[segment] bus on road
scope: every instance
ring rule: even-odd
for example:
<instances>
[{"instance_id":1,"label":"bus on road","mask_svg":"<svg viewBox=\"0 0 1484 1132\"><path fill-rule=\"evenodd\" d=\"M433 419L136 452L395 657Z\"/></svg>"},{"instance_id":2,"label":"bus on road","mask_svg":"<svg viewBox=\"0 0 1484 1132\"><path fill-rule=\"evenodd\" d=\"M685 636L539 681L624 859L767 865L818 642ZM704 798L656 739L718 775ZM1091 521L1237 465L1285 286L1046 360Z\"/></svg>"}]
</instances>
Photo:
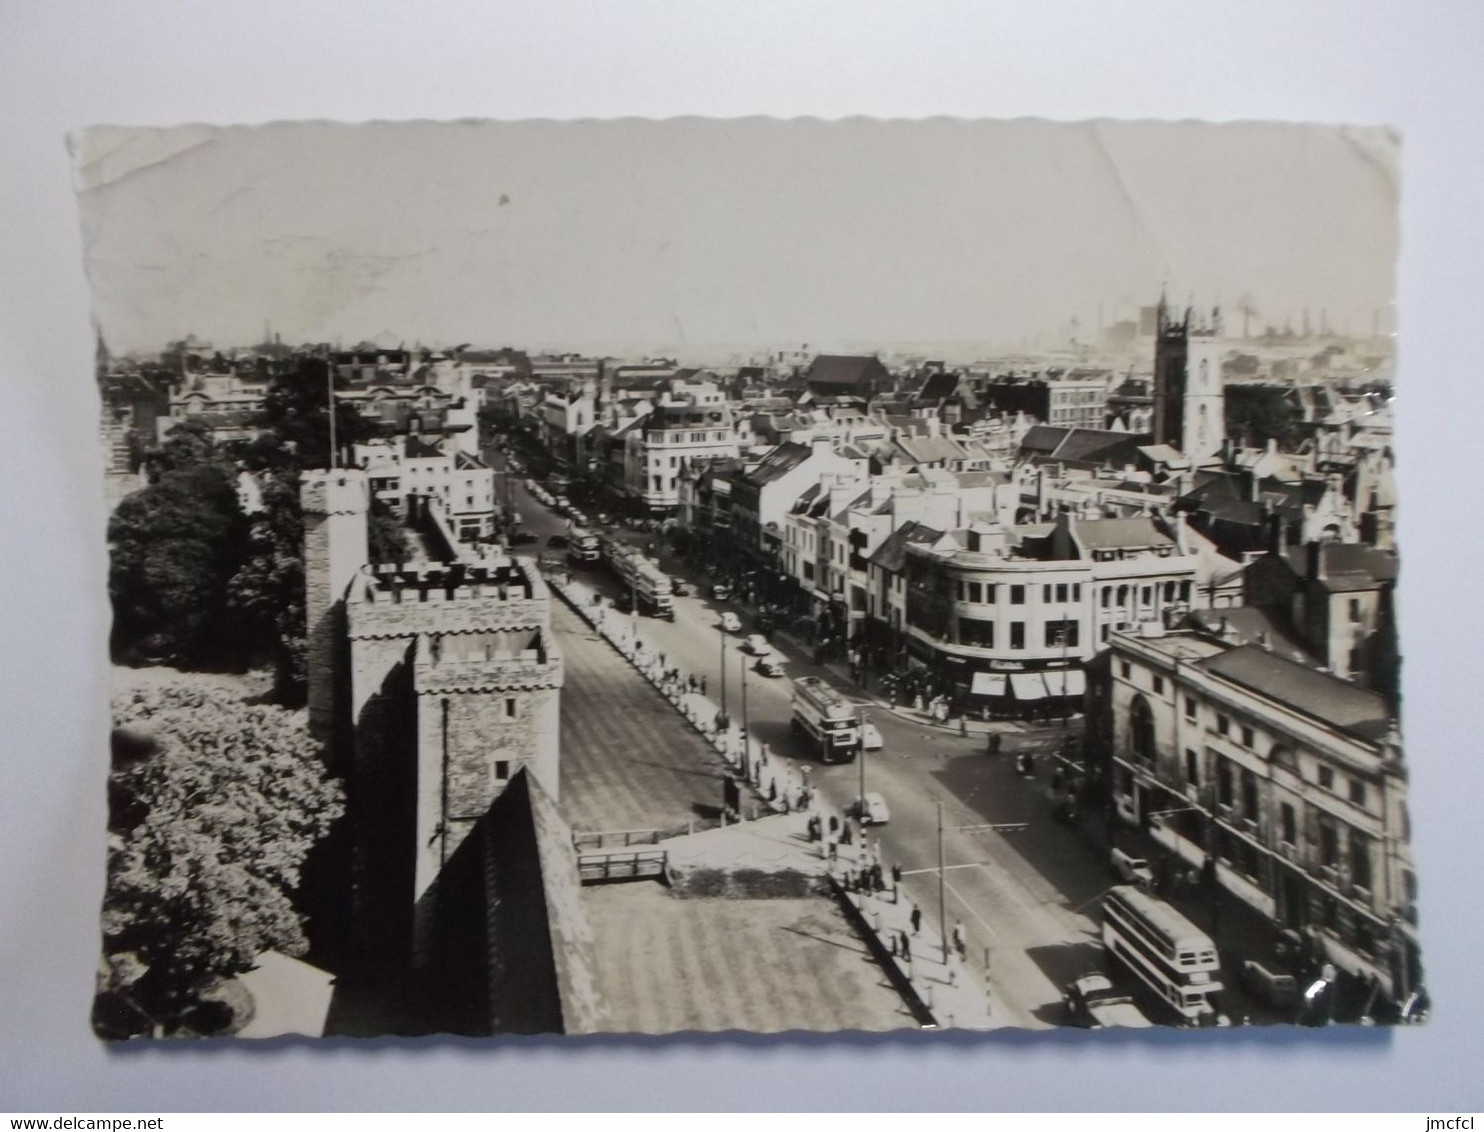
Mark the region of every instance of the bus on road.
<instances>
[{"instance_id":1,"label":"bus on road","mask_svg":"<svg viewBox=\"0 0 1484 1132\"><path fill-rule=\"evenodd\" d=\"M575 566L582 567L596 565L600 559L599 537L594 533L581 526L571 525L568 533L569 545L568 549L569 557Z\"/></svg>"},{"instance_id":2,"label":"bus on road","mask_svg":"<svg viewBox=\"0 0 1484 1132\"><path fill-rule=\"evenodd\" d=\"M1186 1025L1210 1025L1217 1019L1214 996L1223 989L1217 948L1209 937L1171 905L1129 884L1113 887L1103 900L1102 942L1109 956L1117 959L1149 993L1150 1000L1176 1016L1176 1020Z\"/></svg>"},{"instance_id":3,"label":"bus on road","mask_svg":"<svg viewBox=\"0 0 1484 1132\"><path fill-rule=\"evenodd\" d=\"M859 716L855 707L847 699L816 676L809 676L795 680L793 686L791 726L794 732L808 738L824 762L851 762L857 757L862 739Z\"/></svg>"},{"instance_id":4,"label":"bus on road","mask_svg":"<svg viewBox=\"0 0 1484 1132\"><path fill-rule=\"evenodd\" d=\"M638 611L665 620L674 620L673 588L672 581L656 562L647 558L636 548L613 535L599 540L600 555L627 589L626 598L637 602Z\"/></svg>"}]
</instances>

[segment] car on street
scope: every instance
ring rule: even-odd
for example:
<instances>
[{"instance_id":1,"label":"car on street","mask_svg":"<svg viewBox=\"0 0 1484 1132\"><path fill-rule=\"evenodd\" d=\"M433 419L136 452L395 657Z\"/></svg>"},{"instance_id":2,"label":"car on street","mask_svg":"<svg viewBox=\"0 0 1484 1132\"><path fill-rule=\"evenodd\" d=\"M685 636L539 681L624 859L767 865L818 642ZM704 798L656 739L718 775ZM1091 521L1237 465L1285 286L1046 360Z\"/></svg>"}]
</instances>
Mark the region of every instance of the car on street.
<instances>
[{"instance_id":1,"label":"car on street","mask_svg":"<svg viewBox=\"0 0 1484 1132\"><path fill-rule=\"evenodd\" d=\"M780 660L777 656L768 655L760 658L753 667L761 675L767 677L781 677L784 671Z\"/></svg>"},{"instance_id":2,"label":"car on street","mask_svg":"<svg viewBox=\"0 0 1484 1132\"><path fill-rule=\"evenodd\" d=\"M864 748L869 751L880 750L884 748L884 738L874 724L866 722L862 724L862 743Z\"/></svg>"},{"instance_id":3,"label":"car on street","mask_svg":"<svg viewBox=\"0 0 1484 1132\"><path fill-rule=\"evenodd\" d=\"M557 549L566 548L569 544L569 539L563 535L558 534L548 537L546 545L550 548Z\"/></svg>"},{"instance_id":4,"label":"car on street","mask_svg":"<svg viewBox=\"0 0 1484 1132\"><path fill-rule=\"evenodd\" d=\"M600 512L595 516L597 525L605 527L609 525L611 521L610 516L606 513Z\"/></svg>"},{"instance_id":5,"label":"car on street","mask_svg":"<svg viewBox=\"0 0 1484 1132\"><path fill-rule=\"evenodd\" d=\"M1128 995L1119 991L1105 974L1094 972L1085 975L1068 984L1064 990L1063 997L1067 1024L1094 1029L1116 1026L1146 1028L1153 1025Z\"/></svg>"},{"instance_id":6,"label":"car on street","mask_svg":"<svg viewBox=\"0 0 1484 1132\"><path fill-rule=\"evenodd\" d=\"M719 625L722 629L728 632L738 632L742 628L741 621L735 613L730 611L726 611L721 614Z\"/></svg>"},{"instance_id":7,"label":"car on street","mask_svg":"<svg viewBox=\"0 0 1484 1132\"><path fill-rule=\"evenodd\" d=\"M711 591L713 599L720 601L727 600L730 596L731 591L730 586L725 583L717 583L712 586Z\"/></svg>"},{"instance_id":8,"label":"car on street","mask_svg":"<svg viewBox=\"0 0 1484 1132\"><path fill-rule=\"evenodd\" d=\"M1147 891L1153 890L1154 876L1152 868L1146 859L1133 856L1115 848L1110 855L1110 867L1123 883L1133 884Z\"/></svg>"},{"instance_id":9,"label":"car on street","mask_svg":"<svg viewBox=\"0 0 1484 1132\"><path fill-rule=\"evenodd\" d=\"M767 638L762 633L755 633L746 637L742 646L744 650L758 656L767 655L771 650L771 646Z\"/></svg>"},{"instance_id":10,"label":"car on street","mask_svg":"<svg viewBox=\"0 0 1484 1132\"><path fill-rule=\"evenodd\" d=\"M510 536L510 544L513 546L523 545L537 542L538 540L536 535L529 532L521 531L517 531Z\"/></svg>"},{"instance_id":11,"label":"car on street","mask_svg":"<svg viewBox=\"0 0 1484 1132\"><path fill-rule=\"evenodd\" d=\"M677 578L672 581L672 591L674 595L678 597L689 596L694 592L689 583Z\"/></svg>"},{"instance_id":12,"label":"car on street","mask_svg":"<svg viewBox=\"0 0 1484 1132\"><path fill-rule=\"evenodd\" d=\"M1242 964L1239 975L1240 982L1254 998L1276 1009L1287 1009L1297 1006L1300 996L1298 982L1292 974L1272 969L1257 960L1248 960Z\"/></svg>"},{"instance_id":13,"label":"car on street","mask_svg":"<svg viewBox=\"0 0 1484 1132\"><path fill-rule=\"evenodd\" d=\"M862 798L858 799L855 805L855 814L863 825L873 825L886 824L890 819L890 811L882 795L876 792L868 792Z\"/></svg>"}]
</instances>

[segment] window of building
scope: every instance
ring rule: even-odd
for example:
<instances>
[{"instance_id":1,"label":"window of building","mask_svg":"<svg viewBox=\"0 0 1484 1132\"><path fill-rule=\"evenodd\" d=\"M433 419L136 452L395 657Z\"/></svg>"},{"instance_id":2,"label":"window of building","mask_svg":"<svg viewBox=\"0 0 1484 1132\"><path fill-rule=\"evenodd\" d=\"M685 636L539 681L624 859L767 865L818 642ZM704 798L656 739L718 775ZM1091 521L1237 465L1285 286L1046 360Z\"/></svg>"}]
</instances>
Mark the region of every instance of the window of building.
<instances>
[{"instance_id":1,"label":"window of building","mask_svg":"<svg viewBox=\"0 0 1484 1132\"><path fill-rule=\"evenodd\" d=\"M1216 762L1218 803L1230 807L1233 802L1234 792L1231 765L1227 760L1218 758Z\"/></svg>"},{"instance_id":2,"label":"window of building","mask_svg":"<svg viewBox=\"0 0 1484 1132\"><path fill-rule=\"evenodd\" d=\"M1358 623L1362 620L1361 613L1361 603L1359 599L1349 599L1349 614L1351 622Z\"/></svg>"},{"instance_id":3,"label":"window of building","mask_svg":"<svg viewBox=\"0 0 1484 1132\"><path fill-rule=\"evenodd\" d=\"M1127 661L1120 661L1120 673L1123 679L1127 680L1131 678L1131 664Z\"/></svg>"},{"instance_id":4,"label":"window of building","mask_svg":"<svg viewBox=\"0 0 1484 1132\"><path fill-rule=\"evenodd\" d=\"M1185 581L1180 584L1180 600L1184 603L1189 603L1191 599L1192 587L1191 582Z\"/></svg>"},{"instance_id":5,"label":"window of building","mask_svg":"<svg viewBox=\"0 0 1484 1132\"><path fill-rule=\"evenodd\" d=\"M1065 584L1057 584L1056 589L1056 595L1055 600L1059 603L1065 603L1068 599L1068 586Z\"/></svg>"},{"instance_id":6,"label":"window of building","mask_svg":"<svg viewBox=\"0 0 1484 1132\"><path fill-rule=\"evenodd\" d=\"M1104 587L1101 591L1101 607L1107 610L1110 606L1112 591L1112 587Z\"/></svg>"},{"instance_id":7,"label":"window of building","mask_svg":"<svg viewBox=\"0 0 1484 1132\"><path fill-rule=\"evenodd\" d=\"M961 602L966 601L966 585L961 579L955 583L956 599Z\"/></svg>"},{"instance_id":8,"label":"window of building","mask_svg":"<svg viewBox=\"0 0 1484 1132\"><path fill-rule=\"evenodd\" d=\"M1280 812L1280 821L1281 841L1291 845L1297 845L1297 828L1296 813L1292 804L1286 802L1281 805Z\"/></svg>"},{"instance_id":9,"label":"window of building","mask_svg":"<svg viewBox=\"0 0 1484 1132\"><path fill-rule=\"evenodd\" d=\"M1049 584L1043 585L1043 597L1042 599L1044 603L1051 603L1053 599L1053 586Z\"/></svg>"},{"instance_id":10,"label":"window of building","mask_svg":"<svg viewBox=\"0 0 1484 1132\"><path fill-rule=\"evenodd\" d=\"M514 698L506 698L505 703L505 714L507 718L514 718L517 713L517 700Z\"/></svg>"},{"instance_id":11,"label":"window of building","mask_svg":"<svg viewBox=\"0 0 1484 1132\"><path fill-rule=\"evenodd\" d=\"M1164 691L1164 681L1161 676L1156 675L1152 677L1152 689L1155 695L1162 696Z\"/></svg>"},{"instance_id":12,"label":"window of building","mask_svg":"<svg viewBox=\"0 0 1484 1132\"><path fill-rule=\"evenodd\" d=\"M507 760L497 760L495 763L495 777L497 781L503 782L508 780L510 776L510 762Z\"/></svg>"},{"instance_id":13,"label":"window of building","mask_svg":"<svg viewBox=\"0 0 1484 1132\"><path fill-rule=\"evenodd\" d=\"M1185 762L1186 780L1188 784L1198 786L1200 782L1199 767L1199 757L1196 751L1187 748L1185 752Z\"/></svg>"},{"instance_id":14,"label":"window of building","mask_svg":"<svg viewBox=\"0 0 1484 1132\"><path fill-rule=\"evenodd\" d=\"M1025 648L1025 623L1020 621L1015 621L1010 623L1010 647L1013 651Z\"/></svg>"},{"instance_id":15,"label":"window of building","mask_svg":"<svg viewBox=\"0 0 1484 1132\"><path fill-rule=\"evenodd\" d=\"M1230 728L1230 721L1228 717L1222 714L1217 714L1216 725L1218 733L1224 736L1228 735Z\"/></svg>"},{"instance_id":16,"label":"window of building","mask_svg":"<svg viewBox=\"0 0 1484 1132\"><path fill-rule=\"evenodd\" d=\"M1337 830L1334 822L1327 818L1321 818L1319 822L1319 838L1320 860L1322 865L1328 867L1334 867L1338 864L1339 848L1339 842Z\"/></svg>"},{"instance_id":17,"label":"window of building","mask_svg":"<svg viewBox=\"0 0 1484 1132\"><path fill-rule=\"evenodd\" d=\"M968 601L972 603L982 603L982 584L977 582L969 583L968 590Z\"/></svg>"},{"instance_id":18,"label":"window of building","mask_svg":"<svg viewBox=\"0 0 1484 1132\"><path fill-rule=\"evenodd\" d=\"M1074 583L1071 587L1071 600L1075 602L1080 602L1081 598L1081 587L1080 583Z\"/></svg>"},{"instance_id":19,"label":"window of building","mask_svg":"<svg viewBox=\"0 0 1484 1132\"><path fill-rule=\"evenodd\" d=\"M1241 740L1241 745L1249 749L1253 748L1255 741L1255 737L1253 728L1249 726L1242 726L1240 730Z\"/></svg>"},{"instance_id":20,"label":"window of building","mask_svg":"<svg viewBox=\"0 0 1484 1132\"><path fill-rule=\"evenodd\" d=\"M1247 818L1255 820L1259 814L1259 799L1258 780L1255 772L1249 769L1243 769L1241 776L1243 813Z\"/></svg>"},{"instance_id":21,"label":"window of building","mask_svg":"<svg viewBox=\"0 0 1484 1132\"><path fill-rule=\"evenodd\" d=\"M1141 604L1146 608L1150 606L1153 602L1153 587L1147 585L1142 587L1141 594Z\"/></svg>"},{"instance_id":22,"label":"window of building","mask_svg":"<svg viewBox=\"0 0 1484 1132\"><path fill-rule=\"evenodd\" d=\"M1045 647L1075 648L1078 644L1078 635L1079 625L1077 621L1068 619L1064 620L1049 621L1045 623Z\"/></svg>"},{"instance_id":23,"label":"window of building","mask_svg":"<svg viewBox=\"0 0 1484 1132\"><path fill-rule=\"evenodd\" d=\"M1152 762L1155 757L1155 739L1153 713L1147 700L1141 695L1136 695L1131 702L1130 711L1130 743L1134 757Z\"/></svg>"},{"instance_id":24,"label":"window of building","mask_svg":"<svg viewBox=\"0 0 1484 1132\"><path fill-rule=\"evenodd\" d=\"M994 647L994 621L965 618L959 621L959 640L962 644L975 647L990 648Z\"/></svg>"},{"instance_id":25,"label":"window of building","mask_svg":"<svg viewBox=\"0 0 1484 1132\"><path fill-rule=\"evenodd\" d=\"M1334 772L1332 768L1327 766L1321 766L1318 771L1318 782L1320 787L1327 790L1332 790L1334 786Z\"/></svg>"},{"instance_id":26,"label":"window of building","mask_svg":"<svg viewBox=\"0 0 1484 1132\"><path fill-rule=\"evenodd\" d=\"M1353 884L1368 890L1372 888L1372 874L1369 838L1358 830L1351 828L1349 832L1349 846L1350 876Z\"/></svg>"},{"instance_id":27,"label":"window of building","mask_svg":"<svg viewBox=\"0 0 1484 1132\"><path fill-rule=\"evenodd\" d=\"M1105 643L1108 641L1110 633L1110 626L1104 623L1100 628L1100 642Z\"/></svg>"},{"instance_id":28,"label":"window of building","mask_svg":"<svg viewBox=\"0 0 1484 1132\"><path fill-rule=\"evenodd\" d=\"M1198 712L1197 703L1194 697L1187 696L1184 703L1185 711L1185 715L1188 720L1193 721L1197 719Z\"/></svg>"},{"instance_id":29,"label":"window of building","mask_svg":"<svg viewBox=\"0 0 1484 1132\"><path fill-rule=\"evenodd\" d=\"M996 600L996 592L997 588L995 584L986 583L984 586L984 601L988 604L993 604Z\"/></svg>"},{"instance_id":30,"label":"window of building","mask_svg":"<svg viewBox=\"0 0 1484 1132\"><path fill-rule=\"evenodd\" d=\"M1020 605L1025 603L1025 585L1010 585L1010 604L1015 605Z\"/></svg>"},{"instance_id":31,"label":"window of building","mask_svg":"<svg viewBox=\"0 0 1484 1132\"><path fill-rule=\"evenodd\" d=\"M1127 585L1120 585L1117 589L1117 604L1121 607L1127 606L1129 598L1129 591L1130 587Z\"/></svg>"},{"instance_id":32,"label":"window of building","mask_svg":"<svg viewBox=\"0 0 1484 1132\"><path fill-rule=\"evenodd\" d=\"M1366 800L1366 786L1364 781L1352 778L1349 782L1349 799L1353 804L1364 807Z\"/></svg>"}]
</instances>

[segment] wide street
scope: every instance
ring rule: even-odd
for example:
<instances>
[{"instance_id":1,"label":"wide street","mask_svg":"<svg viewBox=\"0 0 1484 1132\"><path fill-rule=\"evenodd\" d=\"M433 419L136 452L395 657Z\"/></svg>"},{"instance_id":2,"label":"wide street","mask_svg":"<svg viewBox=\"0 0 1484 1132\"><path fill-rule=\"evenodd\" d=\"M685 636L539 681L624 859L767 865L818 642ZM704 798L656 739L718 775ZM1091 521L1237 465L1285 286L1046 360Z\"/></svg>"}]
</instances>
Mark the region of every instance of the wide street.
<instances>
[{"instance_id":1,"label":"wide street","mask_svg":"<svg viewBox=\"0 0 1484 1132\"><path fill-rule=\"evenodd\" d=\"M988 756L983 735L966 737L906 719L873 704L866 712L883 736L885 749L869 753L863 764L822 765L790 730L790 677L823 674L849 696L851 689L787 644L775 650L783 656L786 677L767 679L750 670L753 659L739 648L752 626L748 610L699 595L677 598L675 621L640 618L641 635L685 675L706 676L710 697L719 698L723 663L728 711L740 718L746 671L747 723L753 735L779 755L811 768L811 780L835 806L846 807L857 797L863 772L867 790L882 793L891 808L891 821L877 830L886 862L901 863L907 892L932 922L939 916L939 803L942 807L945 914L949 931L961 919L969 935L969 960L977 967L988 961L988 979L1011 1024L1051 1026L1061 1022L1061 987L1101 963L1094 914L1098 898L1112 882L1102 848L1056 822L1035 784L1016 775L1011 755ZM513 475L510 492L525 531L538 539L518 549L538 554L551 536L565 533L565 521L542 506ZM585 570L583 579L613 599L622 587L605 568ZM720 614L729 607L744 621L741 634L719 630Z\"/></svg>"}]
</instances>

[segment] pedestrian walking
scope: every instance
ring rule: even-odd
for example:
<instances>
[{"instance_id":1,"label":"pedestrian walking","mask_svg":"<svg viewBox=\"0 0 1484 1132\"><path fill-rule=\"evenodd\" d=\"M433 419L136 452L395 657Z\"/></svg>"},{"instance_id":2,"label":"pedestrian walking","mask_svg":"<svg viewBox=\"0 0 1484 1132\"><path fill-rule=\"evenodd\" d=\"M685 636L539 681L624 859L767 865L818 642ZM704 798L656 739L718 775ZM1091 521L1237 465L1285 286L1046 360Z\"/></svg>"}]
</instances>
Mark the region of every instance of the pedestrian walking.
<instances>
[{"instance_id":1,"label":"pedestrian walking","mask_svg":"<svg viewBox=\"0 0 1484 1132\"><path fill-rule=\"evenodd\" d=\"M703 675L700 682L700 691L702 696L707 695L707 677Z\"/></svg>"},{"instance_id":2,"label":"pedestrian walking","mask_svg":"<svg viewBox=\"0 0 1484 1132\"><path fill-rule=\"evenodd\" d=\"M903 960L910 963L911 959L911 947L910 938L904 929L900 934L900 955Z\"/></svg>"},{"instance_id":3,"label":"pedestrian walking","mask_svg":"<svg viewBox=\"0 0 1484 1132\"><path fill-rule=\"evenodd\" d=\"M836 836L840 830L840 823L837 816L831 814L828 824L828 829L832 838Z\"/></svg>"},{"instance_id":4,"label":"pedestrian walking","mask_svg":"<svg viewBox=\"0 0 1484 1132\"><path fill-rule=\"evenodd\" d=\"M920 908L914 905L910 915L911 929L913 934L919 934L920 930L922 914Z\"/></svg>"}]
</instances>

